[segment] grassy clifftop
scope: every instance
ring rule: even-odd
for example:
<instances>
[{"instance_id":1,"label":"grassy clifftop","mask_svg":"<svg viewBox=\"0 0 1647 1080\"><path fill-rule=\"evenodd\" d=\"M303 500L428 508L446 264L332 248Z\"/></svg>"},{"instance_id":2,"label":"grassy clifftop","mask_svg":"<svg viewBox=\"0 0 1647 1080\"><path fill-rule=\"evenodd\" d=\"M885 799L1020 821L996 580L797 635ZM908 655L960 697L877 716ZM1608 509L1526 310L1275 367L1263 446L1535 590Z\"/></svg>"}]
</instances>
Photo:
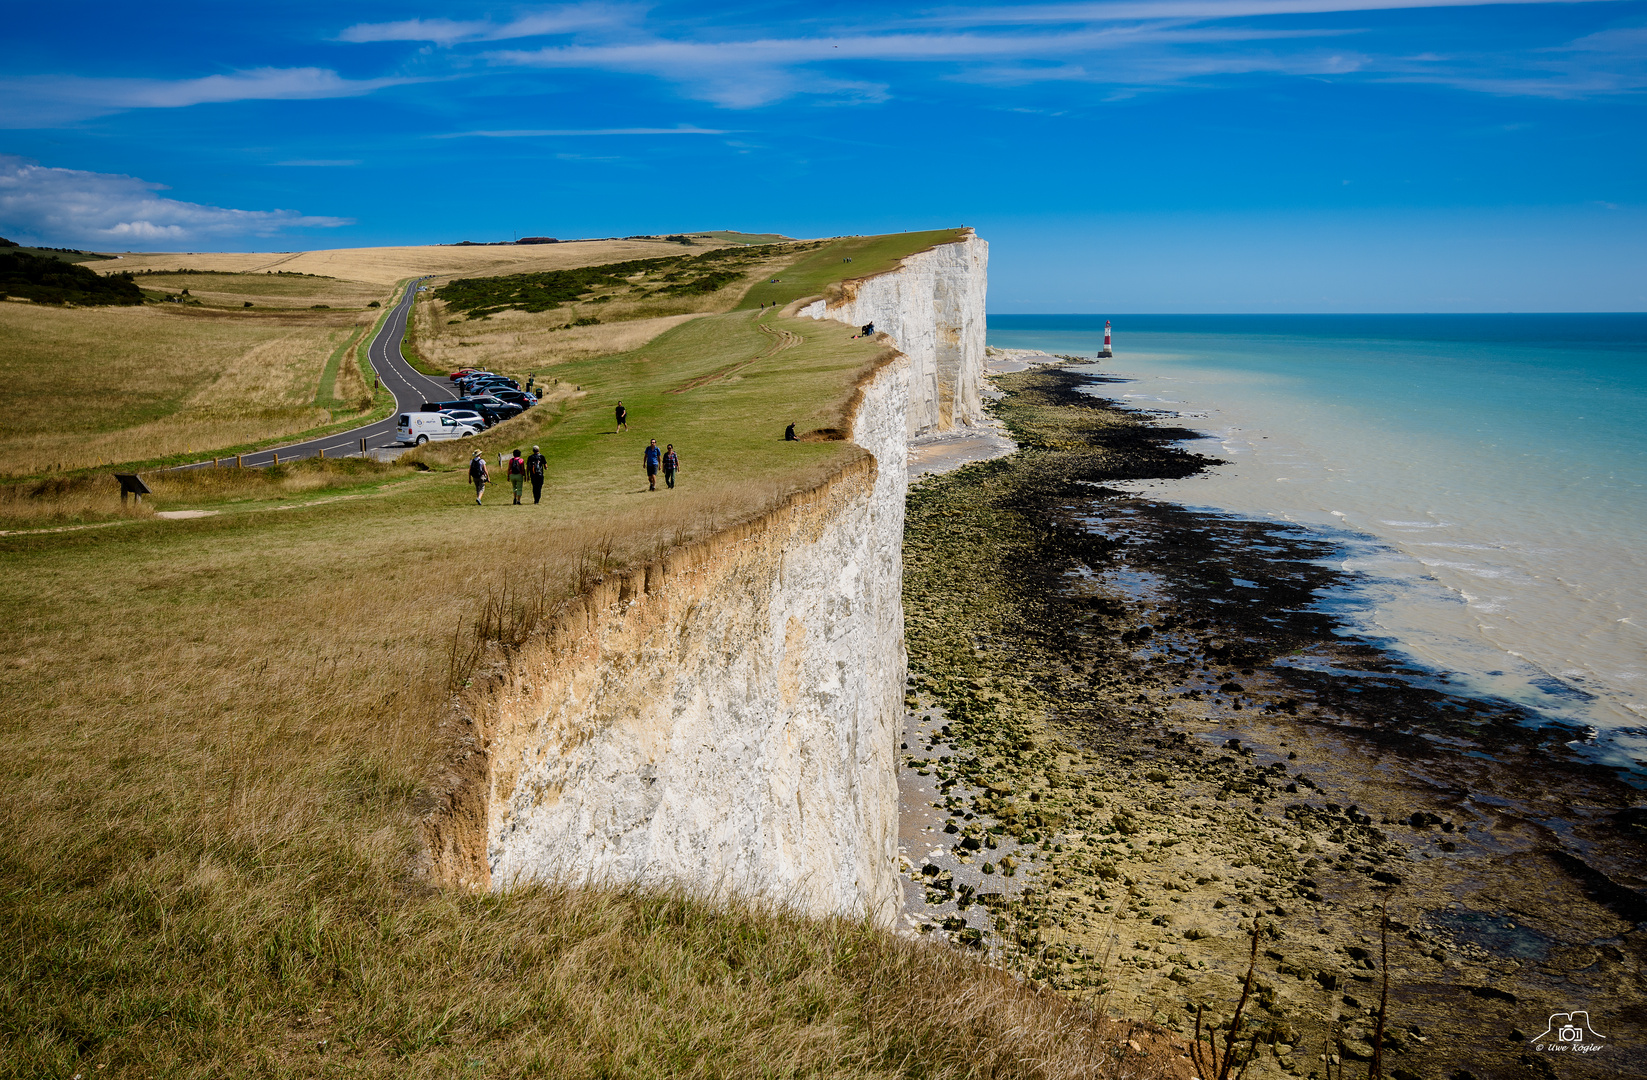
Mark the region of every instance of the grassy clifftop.
<instances>
[{"instance_id":1,"label":"grassy clifftop","mask_svg":"<svg viewBox=\"0 0 1647 1080\"><path fill-rule=\"evenodd\" d=\"M154 499L122 515L95 477L42 486L34 501L83 499L80 515L0 535L0 693L5 696L0 909L0 1076L1053 1076L1122 1075L1122 1031L955 954L848 923L805 921L756 908L610 890L472 896L419 891L408 878L412 835L441 746L435 736L465 644L490 633L479 619L489 600L516 621L606 571L745 518L863 452L846 442L783 442L783 426L836 427L854 381L880 349L834 324L725 309L623 324L631 328L580 354L522 355L514 370L538 370L552 389L548 403L474 440L420 449L411 463L311 462L276 469L153 475ZM463 470L472 446L488 454L538 443L551 460L544 504L513 507L501 483L476 507ZM649 437L677 444L684 466L677 491L646 492L640 451ZM541 317L515 311L484 324L501 356L505 338ZM146 388L137 362L103 374L122 394ZM611 408L620 397L630 409L630 432L615 434ZM182 364L157 394L192 393ZM161 520L154 510L204 515Z\"/></svg>"}]
</instances>

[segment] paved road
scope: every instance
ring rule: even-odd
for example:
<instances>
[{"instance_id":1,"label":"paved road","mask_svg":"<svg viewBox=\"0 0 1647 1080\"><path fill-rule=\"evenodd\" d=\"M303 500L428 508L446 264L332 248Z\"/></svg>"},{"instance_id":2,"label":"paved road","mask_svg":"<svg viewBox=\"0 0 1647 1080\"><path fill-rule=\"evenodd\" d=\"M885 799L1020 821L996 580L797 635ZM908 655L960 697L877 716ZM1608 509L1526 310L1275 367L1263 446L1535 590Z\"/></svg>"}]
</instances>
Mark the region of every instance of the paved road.
<instances>
[{"instance_id":1,"label":"paved road","mask_svg":"<svg viewBox=\"0 0 1647 1080\"><path fill-rule=\"evenodd\" d=\"M402 356L401 345L413 302L419 288L427 278L410 282L403 297L390 313L368 345L369 362L384 385L394 395L397 405L395 414L371 424L303 442L242 455L241 463L246 466L272 465L277 454L280 461L317 456L323 449L329 457L359 454L363 438L369 450L399 446L394 440L396 420L400 412L417 410L424 402L449 400L458 393L447 380L423 376ZM191 467L209 466L213 462L204 462Z\"/></svg>"}]
</instances>

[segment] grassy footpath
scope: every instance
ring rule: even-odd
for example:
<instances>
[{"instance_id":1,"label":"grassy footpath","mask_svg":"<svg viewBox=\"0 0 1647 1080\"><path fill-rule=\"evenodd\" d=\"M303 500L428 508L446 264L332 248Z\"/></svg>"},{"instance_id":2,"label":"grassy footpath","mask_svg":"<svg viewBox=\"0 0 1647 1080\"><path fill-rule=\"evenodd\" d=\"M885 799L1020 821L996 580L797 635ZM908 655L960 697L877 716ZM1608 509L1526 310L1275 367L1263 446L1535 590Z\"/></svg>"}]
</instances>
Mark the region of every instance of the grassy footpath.
<instances>
[{"instance_id":1,"label":"grassy footpath","mask_svg":"<svg viewBox=\"0 0 1647 1080\"><path fill-rule=\"evenodd\" d=\"M578 588L594 551L608 569L726 526L863 453L843 442L782 442L782 426L835 427L853 381L878 352L844 327L737 310L690 320L635 350L562 365L552 401L471 441L422 448L405 464L317 460L279 469L168 474L148 507L209 511L188 521L133 514L93 528L0 536L0 692L6 700L0 859L0 1076L90 1076L1119 1076L1120 1029L946 951L855 925L632 892L525 890L483 897L423 892L408 885L411 830L430 769L443 753L433 734L446 701L454 643L473 633L480 599L505 587L552 600ZM499 484L477 508L463 471L471 447L491 454L537 442L551 460L545 503L515 508ZM648 437L677 444L684 467L677 491L646 492L640 454ZM616 399L630 407L630 433L612 434Z\"/></svg>"}]
</instances>

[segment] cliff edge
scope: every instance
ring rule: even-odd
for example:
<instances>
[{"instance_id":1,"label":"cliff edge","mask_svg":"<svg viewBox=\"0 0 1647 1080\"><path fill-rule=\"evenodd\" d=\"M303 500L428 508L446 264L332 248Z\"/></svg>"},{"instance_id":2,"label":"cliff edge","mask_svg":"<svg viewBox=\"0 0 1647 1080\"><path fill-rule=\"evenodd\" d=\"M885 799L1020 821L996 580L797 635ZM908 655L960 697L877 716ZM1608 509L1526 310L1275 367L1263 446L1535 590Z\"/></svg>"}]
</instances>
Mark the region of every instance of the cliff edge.
<instances>
[{"instance_id":1,"label":"cliff edge","mask_svg":"<svg viewBox=\"0 0 1647 1080\"><path fill-rule=\"evenodd\" d=\"M978 424L983 418L981 391L984 372L988 244L968 229L960 241L938 245L905 258L897 268L881 274L841 282L820 299L800 307L797 314L816 319L834 319L857 327L872 323L877 331L887 333L910 360L910 403L906 426L909 437Z\"/></svg>"},{"instance_id":2,"label":"cliff edge","mask_svg":"<svg viewBox=\"0 0 1647 1080\"><path fill-rule=\"evenodd\" d=\"M889 925L899 912L897 765L906 672L901 595L907 447L912 434L976 419L982 370L986 244L969 236L909 257L898 269L839 285L839 295L805 307L809 316L871 320L897 344L860 378L849 412L849 439L865 452L817 487L794 495L759 519L673 551L653 565L596 584L544 634L511 653L480 692L466 699L466 742L423 824L424 874L436 883L495 889L529 881L672 884L710 895L725 891L761 896L815 914L849 913Z\"/></svg>"}]
</instances>

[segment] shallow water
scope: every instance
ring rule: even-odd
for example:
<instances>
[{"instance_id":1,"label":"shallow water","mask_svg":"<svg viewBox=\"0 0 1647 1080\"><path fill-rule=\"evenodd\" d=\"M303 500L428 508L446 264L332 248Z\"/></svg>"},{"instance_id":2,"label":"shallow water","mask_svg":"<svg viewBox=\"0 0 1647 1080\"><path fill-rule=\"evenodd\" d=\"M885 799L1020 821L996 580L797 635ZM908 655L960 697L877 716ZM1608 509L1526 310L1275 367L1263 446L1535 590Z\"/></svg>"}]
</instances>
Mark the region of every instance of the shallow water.
<instances>
[{"instance_id":1,"label":"shallow water","mask_svg":"<svg viewBox=\"0 0 1647 1080\"><path fill-rule=\"evenodd\" d=\"M1170 417L1208 436L1188 447L1226 462L1193 478L1137 484L1133 490L1195 507L1295 522L1335 539L1354 584L1326 601L1361 634L1484 695L1507 698L1545 717L1594 726L1596 757L1647 766L1647 478L1647 315L1504 316L1128 316L1116 320L1116 356L1098 369L1127 380L1094 391ZM991 316L990 345L1089 356L1100 348L1103 319L1083 316Z\"/></svg>"}]
</instances>

